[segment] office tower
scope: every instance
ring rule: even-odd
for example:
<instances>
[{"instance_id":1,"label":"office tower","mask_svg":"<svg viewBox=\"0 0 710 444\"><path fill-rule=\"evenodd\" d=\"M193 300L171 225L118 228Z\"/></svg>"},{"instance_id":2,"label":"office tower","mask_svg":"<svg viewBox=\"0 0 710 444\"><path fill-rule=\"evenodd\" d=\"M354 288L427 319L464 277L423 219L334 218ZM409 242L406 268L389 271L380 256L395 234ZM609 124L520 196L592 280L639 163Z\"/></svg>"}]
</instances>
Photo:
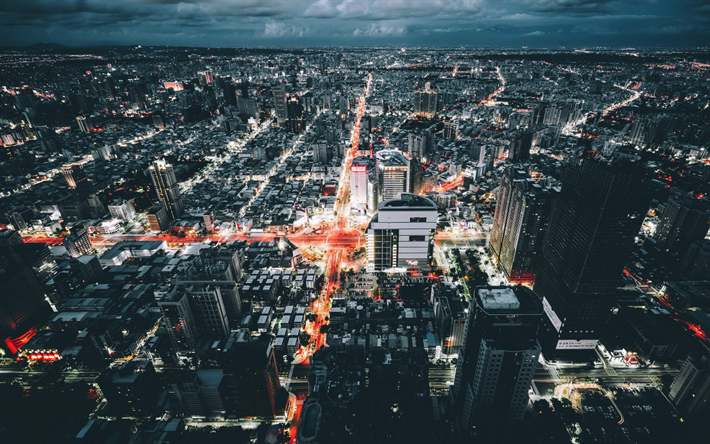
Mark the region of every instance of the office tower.
<instances>
[{"instance_id":1,"label":"office tower","mask_svg":"<svg viewBox=\"0 0 710 444\"><path fill-rule=\"evenodd\" d=\"M22 244L22 238L18 231L6 228L0 230L0 248L5 247L12 245Z\"/></svg>"},{"instance_id":2,"label":"office tower","mask_svg":"<svg viewBox=\"0 0 710 444\"><path fill-rule=\"evenodd\" d=\"M428 268L432 254L438 215L438 209L436 204L428 198L410 193L401 193L400 198L386 200L381 203L377 212L371 220L366 232L368 262L378 271L393 268L420 269Z\"/></svg>"},{"instance_id":3,"label":"office tower","mask_svg":"<svg viewBox=\"0 0 710 444\"><path fill-rule=\"evenodd\" d=\"M437 331L440 337L441 344L435 344L441 346L441 351L448 355L458 354L463 343L466 330L465 328L468 309L469 304L461 296L455 285L448 283L441 283L435 285L432 289L432 294L434 298L434 309Z\"/></svg>"},{"instance_id":4,"label":"office tower","mask_svg":"<svg viewBox=\"0 0 710 444\"><path fill-rule=\"evenodd\" d=\"M183 213L183 205L177 180L171 165L160 159L150 166L149 169L153 184L159 201L165 210L170 220L180 219Z\"/></svg>"},{"instance_id":5,"label":"office tower","mask_svg":"<svg viewBox=\"0 0 710 444\"><path fill-rule=\"evenodd\" d=\"M58 269L55 259L46 243L23 243L10 246L4 249L6 255L11 255L14 261L26 264L31 267L41 284L45 283L53 277L57 273Z\"/></svg>"},{"instance_id":6,"label":"office tower","mask_svg":"<svg viewBox=\"0 0 710 444\"><path fill-rule=\"evenodd\" d=\"M594 349L607 322L615 291L619 283L621 274L632 249L650 202L646 173L641 165L621 159L609 159L584 152L580 157L569 164L564 172L562 189L548 227L548 232L535 283L535 292L542 297L546 315L545 332L541 340L546 358L561 354L566 350Z\"/></svg>"},{"instance_id":7,"label":"office tower","mask_svg":"<svg viewBox=\"0 0 710 444\"><path fill-rule=\"evenodd\" d=\"M281 127L285 126L286 120L288 118L287 101L287 97L286 88L284 84L280 84L272 88L273 93L277 120L277 126Z\"/></svg>"},{"instance_id":8,"label":"office tower","mask_svg":"<svg viewBox=\"0 0 710 444\"><path fill-rule=\"evenodd\" d=\"M678 410L687 415L698 418L706 418L710 411L710 356L706 353L702 354L694 353L690 353L684 362L679 373L675 378L670 387L669 397Z\"/></svg>"},{"instance_id":9,"label":"office tower","mask_svg":"<svg viewBox=\"0 0 710 444\"><path fill-rule=\"evenodd\" d=\"M115 199L112 203L108 205L108 209L109 213L113 218L117 218L125 221L129 221L134 219L136 215L135 207L131 201L127 201L124 199Z\"/></svg>"},{"instance_id":10,"label":"office tower","mask_svg":"<svg viewBox=\"0 0 710 444\"><path fill-rule=\"evenodd\" d=\"M207 337L214 336L227 337L230 332L229 323L225 306L222 297L221 290L219 286L212 285L208 282L192 282L188 283L180 283L178 291L183 291L188 295L196 327L200 336Z\"/></svg>"},{"instance_id":11,"label":"office tower","mask_svg":"<svg viewBox=\"0 0 710 444\"><path fill-rule=\"evenodd\" d=\"M683 253L687 251L691 243L702 240L707 234L710 227L710 206L706 201L693 198L689 195L676 195L670 197L664 206L659 224L653 237L658 248L662 251L667 251Z\"/></svg>"},{"instance_id":12,"label":"office tower","mask_svg":"<svg viewBox=\"0 0 710 444\"><path fill-rule=\"evenodd\" d=\"M302 134L305 130L305 124L303 121L303 107L296 97L287 102L287 114L288 118L287 121L286 126L289 131L294 134Z\"/></svg>"},{"instance_id":13,"label":"office tower","mask_svg":"<svg viewBox=\"0 0 710 444\"><path fill-rule=\"evenodd\" d=\"M350 178L351 182L351 203L357 205L367 205L368 201L368 185L369 177L375 174L375 163L373 159L369 157L361 156L353 159Z\"/></svg>"},{"instance_id":14,"label":"office tower","mask_svg":"<svg viewBox=\"0 0 710 444\"><path fill-rule=\"evenodd\" d=\"M161 232L166 231L169 227L170 220L169 219L166 211L161 204L155 204L147 213L147 218L151 231L156 232Z\"/></svg>"},{"instance_id":15,"label":"office tower","mask_svg":"<svg viewBox=\"0 0 710 444\"><path fill-rule=\"evenodd\" d=\"M485 145L481 145L477 143L473 143L471 147L471 157L476 164L482 164L485 159L487 148Z\"/></svg>"},{"instance_id":16,"label":"office tower","mask_svg":"<svg viewBox=\"0 0 710 444\"><path fill-rule=\"evenodd\" d=\"M510 162L517 162L529 159L530 157L530 151L532 144L532 132L526 131L516 133L510 143L508 158Z\"/></svg>"},{"instance_id":17,"label":"office tower","mask_svg":"<svg viewBox=\"0 0 710 444\"><path fill-rule=\"evenodd\" d=\"M451 397L460 432L464 436L469 434L474 426L496 426L522 420L529 398L528 393L542 348L536 338L542 319L543 308L540 298L532 291L523 286L476 287L466 323L466 332L459 356Z\"/></svg>"},{"instance_id":18,"label":"office tower","mask_svg":"<svg viewBox=\"0 0 710 444\"><path fill-rule=\"evenodd\" d=\"M70 256L75 258L85 254L92 253L94 250L91 240L87 231L84 227L75 230L69 235L65 237L62 242L67 251Z\"/></svg>"},{"instance_id":19,"label":"office tower","mask_svg":"<svg viewBox=\"0 0 710 444\"><path fill-rule=\"evenodd\" d=\"M193 349L198 336L198 331L190 304L188 293L178 291L177 286L169 286L159 288L153 292L157 302L163 313L163 322L171 339L172 344L174 351L189 351Z\"/></svg>"},{"instance_id":20,"label":"office tower","mask_svg":"<svg viewBox=\"0 0 710 444\"><path fill-rule=\"evenodd\" d=\"M417 159L411 159L410 164L410 191L415 194L424 194L422 190L424 179L424 168L421 162Z\"/></svg>"},{"instance_id":21,"label":"office tower","mask_svg":"<svg viewBox=\"0 0 710 444\"><path fill-rule=\"evenodd\" d=\"M77 116L76 118L80 131L86 133L92 132L94 128L90 118L88 118L84 116Z\"/></svg>"},{"instance_id":22,"label":"office tower","mask_svg":"<svg viewBox=\"0 0 710 444\"><path fill-rule=\"evenodd\" d=\"M376 153L376 157L378 173L377 174L379 180L381 192L381 201L395 198L401 193L408 193L411 191L410 184L410 161L398 150L384 150Z\"/></svg>"},{"instance_id":23,"label":"office tower","mask_svg":"<svg viewBox=\"0 0 710 444\"><path fill-rule=\"evenodd\" d=\"M3 342L5 348L14 354L32 338L51 311L50 307L44 298L42 284L33 269L32 263L27 263L24 257L11 250L22 245L16 245L7 247L0 247L0 279L2 283L2 291L0 291L0 338Z\"/></svg>"},{"instance_id":24,"label":"office tower","mask_svg":"<svg viewBox=\"0 0 710 444\"><path fill-rule=\"evenodd\" d=\"M411 158L420 160L426 158L426 147L425 138L419 135L413 134L411 132L408 136L408 152Z\"/></svg>"},{"instance_id":25,"label":"office tower","mask_svg":"<svg viewBox=\"0 0 710 444\"><path fill-rule=\"evenodd\" d=\"M88 209L89 207L89 212L92 218L97 219L101 218L107 214L106 208L96 194L91 194L87 199Z\"/></svg>"},{"instance_id":26,"label":"office tower","mask_svg":"<svg viewBox=\"0 0 710 444\"><path fill-rule=\"evenodd\" d=\"M95 194L95 190L84 169L81 163L72 163L70 164L66 164L62 166L62 172L69 187L76 201L83 201L88 199L91 194Z\"/></svg>"},{"instance_id":27,"label":"office tower","mask_svg":"<svg viewBox=\"0 0 710 444\"><path fill-rule=\"evenodd\" d=\"M240 417L274 417L278 408L276 404L276 395L280 385L276 360L270 340L241 342L237 340L238 332L234 332L223 349L222 354L218 360L223 370L222 392L228 413Z\"/></svg>"},{"instance_id":28,"label":"office tower","mask_svg":"<svg viewBox=\"0 0 710 444\"><path fill-rule=\"evenodd\" d=\"M419 116L423 117L432 118L436 114L437 108L437 93L430 90L420 91L415 92L414 105L414 113Z\"/></svg>"},{"instance_id":29,"label":"office tower","mask_svg":"<svg viewBox=\"0 0 710 444\"><path fill-rule=\"evenodd\" d=\"M192 416L214 417L223 415L225 411L219 388L223 378L223 371L219 369L204 369L195 371L191 370L184 370L170 373L166 389L170 403L170 410L175 413L181 413Z\"/></svg>"},{"instance_id":30,"label":"office tower","mask_svg":"<svg viewBox=\"0 0 710 444\"><path fill-rule=\"evenodd\" d=\"M706 239L699 241L693 242L690 246L680 265L680 268L689 279L695 279L699 280L706 279L710 274L710 240Z\"/></svg>"},{"instance_id":31,"label":"office tower","mask_svg":"<svg viewBox=\"0 0 710 444\"><path fill-rule=\"evenodd\" d=\"M545 187L543 183L537 182L525 171L510 166L502 177L497 198L497 202L490 239L489 246L499 268L510 282L518 284L534 282L537 268L537 262L541 252L550 217L558 191Z\"/></svg>"},{"instance_id":32,"label":"office tower","mask_svg":"<svg viewBox=\"0 0 710 444\"><path fill-rule=\"evenodd\" d=\"M444 138L447 139L457 139L458 135L458 126L456 123L450 122L444 122Z\"/></svg>"},{"instance_id":33,"label":"office tower","mask_svg":"<svg viewBox=\"0 0 710 444\"><path fill-rule=\"evenodd\" d=\"M377 176L377 169L375 166L373 173L367 176L367 210L370 214L376 212L378 207L381 200L380 186L378 177Z\"/></svg>"},{"instance_id":34,"label":"office tower","mask_svg":"<svg viewBox=\"0 0 710 444\"><path fill-rule=\"evenodd\" d=\"M117 367L110 367L103 371L96 381L109 404L114 408L123 413L128 413L132 416L147 416L155 409L158 396L162 390L162 386L150 360L133 360L124 363Z\"/></svg>"},{"instance_id":35,"label":"office tower","mask_svg":"<svg viewBox=\"0 0 710 444\"><path fill-rule=\"evenodd\" d=\"M330 160L332 158L328 149L327 143L320 141L312 144L313 154L313 162L320 164L327 164Z\"/></svg>"}]
</instances>

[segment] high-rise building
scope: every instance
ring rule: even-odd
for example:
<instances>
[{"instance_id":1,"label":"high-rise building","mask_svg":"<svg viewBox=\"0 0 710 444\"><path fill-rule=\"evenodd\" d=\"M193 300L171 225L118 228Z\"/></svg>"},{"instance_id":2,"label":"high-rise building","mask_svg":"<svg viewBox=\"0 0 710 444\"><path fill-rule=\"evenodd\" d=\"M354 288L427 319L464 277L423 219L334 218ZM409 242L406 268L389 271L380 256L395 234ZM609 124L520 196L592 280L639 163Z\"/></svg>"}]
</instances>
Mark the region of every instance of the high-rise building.
<instances>
[{"instance_id":1,"label":"high-rise building","mask_svg":"<svg viewBox=\"0 0 710 444\"><path fill-rule=\"evenodd\" d=\"M25 258L12 251L14 247L23 245L17 245L8 247L0 247L0 280L2 280L2 291L0 291L0 339L11 353L15 353L35 335L39 326L45 321L51 310L44 298L44 292L42 286L31 263L27 263Z\"/></svg>"},{"instance_id":2,"label":"high-rise building","mask_svg":"<svg viewBox=\"0 0 710 444\"><path fill-rule=\"evenodd\" d=\"M218 336L226 338L230 334L230 329L227 311L222 293L221 285L213 285L208 281L178 282L178 292L183 292L187 294L190 305L193 318L199 335L203 337L211 337ZM235 283L231 284L236 287Z\"/></svg>"},{"instance_id":3,"label":"high-rise building","mask_svg":"<svg viewBox=\"0 0 710 444\"><path fill-rule=\"evenodd\" d=\"M380 205L378 211L373 217L366 231L368 262L378 271L394 268L419 269L428 268L433 250L435 232L437 223L438 211L437 205L430 198L408 193L401 193L399 198L386 200Z\"/></svg>"},{"instance_id":4,"label":"high-rise building","mask_svg":"<svg viewBox=\"0 0 710 444\"><path fill-rule=\"evenodd\" d=\"M414 113L419 116L431 118L436 114L437 108L437 92L429 90L420 91L415 92L414 105Z\"/></svg>"},{"instance_id":5,"label":"high-rise building","mask_svg":"<svg viewBox=\"0 0 710 444\"><path fill-rule=\"evenodd\" d=\"M239 332L234 332L230 337L223 349L219 362L223 370L224 379L222 385L225 404L228 413L240 417L274 417L279 409L277 405L277 392L280 387L277 365L274 352L270 341L239 341Z\"/></svg>"},{"instance_id":6,"label":"high-rise building","mask_svg":"<svg viewBox=\"0 0 710 444\"><path fill-rule=\"evenodd\" d=\"M18 231L6 228L0 230L0 248L5 247L12 245L22 244L22 238Z\"/></svg>"},{"instance_id":7,"label":"high-rise building","mask_svg":"<svg viewBox=\"0 0 710 444\"><path fill-rule=\"evenodd\" d=\"M383 201L396 198L400 193L407 193L411 192L410 176L410 161L398 150L383 150L376 153L377 168L378 170L377 174L381 191L381 201Z\"/></svg>"},{"instance_id":8,"label":"high-rise building","mask_svg":"<svg viewBox=\"0 0 710 444\"><path fill-rule=\"evenodd\" d=\"M458 124L457 124L453 122L444 122L444 139L457 139L458 137Z\"/></svg>"},{"instance_id":9,"label":"high-rise building","mask_svg":"<svg viewBox=\"0 0 710 444\"><path fill-rule=\"evenodd\" d=\"M81 163L75 162L76 163L66 164L62 166L62 171L66 181L72 193L77 201L85 201L91 194L95 194L95 190L84 169Z\"/></svg>"},{"instance_id":10,"label":"high-rise building","mask_svg":"<svg viewBox=\"0 0 710 444\"><path fill-rule=\"evenodd\" d=\"M679 411L690 416L700 418L706 418L710 411L710 357L706 354L701 354L691 353L687 357L682 366L680 371L670 386L669 397Z\"/></svg>"},{"instance_id":11,"label":"high-rise building","mask_svg":"<svg viewBox=\"0 0 710 444\"><path fill-rule=\"evenodd\" d=\"M162 232L168 229L170 221L166 211L161 204L156 204L146 213L151 232Z\"/></svg>"},{"instance_id":12,"label":"high-rise building","mask_svg":"<svg viewBox=\"0 0 710 444\"><path fill-rule=\"evenodd\" d=\"M84 116L77 116L76 119L78 125L81 132L87 133L92 132L94 128L90 118L88 118Z\"/></svg>"},{"instance_id":13,"label":"high-rise building","mask_svg":"<svg viewBox=\"0 0 710 444\"><path fill-rule=\"evenodd\" d=\"M288 117L287 101L287 97L286 88L284 84L280 84L272 88L272 90L274 97L275 111L276 109L277 126L281 127L285 126L286 120Z\"/></svg>"},{"instance_id":14,"label":"high-rise building","mask_svg":"<svg viewBox=\"0 0 710 444\"><path fill-rule=\"evenodd\" d=\"M706 239L705 240L693 242L688 249L680 264L680 268L689 279L701 280L710 276L710 240Z\"/></svg>"},{"instance_id":15,"label":"high-rise building","mask_svg":"<svg viewBox=\"0 0 710 444\"><path fill-rule=\"evenodd\" d=\"M183 205L178 184L172 165L166 163L164 160L160 159L153 164L149 168L152 180L158 199L167 213L168 217L172 220L179 219L183 213Z\"/></svg>"},{"instance_id":16,"label":"high-rise building","mask_svg":"<svg viewBox=\"0 0 710 444\"><path fill-rule=\"evenodd\" d=\"M535 283L535 292L542 297L546 315L545 333L541 339L546 357L550 358L567 350L594 349L607 322L615 291L650 203L646 173L643 167L631 161L620 159L610 159L585 153L568 165L564 173L562 189L549 224L547 236Z\"/></svg>"},{"instance_id":17,"label":"high-rise building","mask_svg":"<svg viewBox=\"0 0 710 444\"><path fill-rule=\"evenodd\" d=\"M117 199L108 205L108 210L111 216L125 221L129 221L134 219L136 215L135 207L134 207L133 203L124 199Z\"/></svg>"},{"instance_id":18,"label":"high-rise building","mask_svg":"<svg viewBox=\"0 0 710 444\"><path fill-rule=\"evenodd\" d=\"M451 395L460 433L467 437L474 426L495 426L509 422L522 421L529 398L528 394L541 351L541 347L536 337L543 315L542 300L531 290L523 286L502 287L478 287L474 293L467 321L464 342L459 355L454 384Z\"/></svg>"},{"instance_id":19,"label":"high-rise building","mask_svg":"<svg viewBox=\"0 0 710 444\"><path fill-rule=\"evenodd\" d=\"M106 208L96 194L91 194L87 199L88 206L91 217L95 219L99 219L107 214Z\"/></svg>"},{"instance_id":20,"label":"high-rise building","mask_svg":"<svg viewBox=\"0 0 710 444\"><path fill-rule=\"evenodd\" d=\"M183 351L189 351L193 349L198 337L198 329L192 311L188 294L185 292L179 292L177 286L161 287L154 291L154 295L157 301L158 305L163 311L163 321L171 340L173 348L176 352Z\"/></svg>"},{"instance_id":21,"label":"high-rise building","mask_svg":"<svg viewBox=\"0 0 710 444\"><path fill-rule=\"evenodd\" d=\"M323 141L312 143L313 157L313 163L326 164L330 161L332 157L328 148L328 144Z\"/></svg>"},{"instance_id":22,"label":"high-rise building","mask_svg":"<svg viewBox=\"0 0 710 444\"><path fill-rule=\"evenodd\" d=\"M124 363L117 367L109 367L97 378L97 382L108 403L121 412L129 413L133 416L142 416L150 414L156 406L157 399L162 389L161 385L152 363L148 360L133 360Z\"/></svg>"},{"instance_id":23,"label":"high-rise building","mask_svg":"<svg viewBox=\"0 0 710 444\"><path fill-rule=\"evenodd\" d=\"M367 205L368 201L368 185L369 177L375 174L375 163L373 159L369 157L361 156L353 159L350 178L351 180L351 203L354 204Z\"/></svg>"},{"instance_id":24,"label":"high-rise building","mask_svg":"<svg viewBox=\"0 0 710 444\"><path fill-rule=\"evenodd\" d=\"M69 235L64 237L62 242L68 253L71 257L75 258L85 254L91 253L95 251L91 242L91 240L87 231L84 227L82 227L75 230Z\"/></svg>"},{"instance_id":25,"label":"high-rise building","mask_svg":"<svg viewBox=\"0 0 710 444\"><path fill-rule=\"evenodd\" d=\"M421 136L416 134L410 133L408 136L408 152L410 156L414 159L421 160L426 157L426 143L425 138Z\"/></svg>"},{"instance_id":26,"label":"high-rise building","mask_svg":"<svg viewBox=\"0 0 710 444\"><path fill-rule=\"evenodd\" d=\"M489 246L498 266L509 281L518 284L534 282L537 269L537 261L541 253L545 235L554 204L558 191L545 187L541 181L535 181L527 172L511 167L503 175L499 189Z\"/></svg>"},{"instance_id":27,"label":"high-rise building","mask_svg":"<svg viewBox=\"0 0 710 444\"><path fill-rule=\"evenodd\" d=\"M517 162L531 158L530 157L530 151L532 144L532 132L529 131L517 132L511 141L510 141L508 157L509 161L513 162Z\"/></svg>"},{"instance_id":28,"label":"high-rise building","mask_svg":"<svg viewBox=\"0 0 710 444\"><path fill-rule=\"evenodd\" d=\"M653 237L659 250L685 253L689 248L691 243L704 239L710 228L710 206L705 200L695 199L688 195L678 195L670 197L664 206L659 224Z\"/></svg>"}]
</instances>

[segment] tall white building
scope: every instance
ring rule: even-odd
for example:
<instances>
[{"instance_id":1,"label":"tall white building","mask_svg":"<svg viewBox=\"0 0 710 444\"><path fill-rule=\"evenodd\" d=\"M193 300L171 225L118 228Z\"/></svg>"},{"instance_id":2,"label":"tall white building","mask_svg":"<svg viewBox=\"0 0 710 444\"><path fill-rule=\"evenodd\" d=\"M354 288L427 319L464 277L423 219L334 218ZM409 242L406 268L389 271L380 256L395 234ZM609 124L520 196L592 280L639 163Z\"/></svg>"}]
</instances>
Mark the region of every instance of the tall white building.
<instances>
[{"instance_id":1,"label":"tall white building","mask_svg":"<svg viewBox=\"0 0 710 444\"><path fill-rule=\"evenodd\" d=\"M125 221L131 220L135 218L136 214L135 208L132 202L127 201L124 199L117 199L108 205L108 209L111 216Z\"/></svg>"},{"instance_id":2,"label":"tall white building","mask_svg":"<svg viewBox=\"0 0 710 444\"><path fill-rule=\"evenodd\" d=\"M368 180L370 175L374 173L374 161L368 157L361 156L354 159L352 163L350 181L351 179L351 203L354 205L368 205Z\"/></svg>"},{"instance_id":3,"label":"tall white building","mask_svg":"<svg viewBox=\"0 0 710 444\"><path fill-rule=\"evenodd\" d=\"M381 202L398 197L400 193L408 193L412 191L411 187L410 172L410 163L409 159L405 157L401 151L397 150L383 150L376 153L378 175L381 191Z\"/></svg>"},{"instance_id":4,"label":"tall white building","mask_svg":"<svg viewBox=\"0 0 710 444\"><path fill-rule=\"evenodd\" d=\"M436 229L438 213L437 205L429 198L409 193L402 193L399 198L384 201L380 206L377 213L373 217L366 231L368 262L375 271L380 271L392 268L419 269L428 268L434 245L434 234Z\"/></svg>"}]
</instances>

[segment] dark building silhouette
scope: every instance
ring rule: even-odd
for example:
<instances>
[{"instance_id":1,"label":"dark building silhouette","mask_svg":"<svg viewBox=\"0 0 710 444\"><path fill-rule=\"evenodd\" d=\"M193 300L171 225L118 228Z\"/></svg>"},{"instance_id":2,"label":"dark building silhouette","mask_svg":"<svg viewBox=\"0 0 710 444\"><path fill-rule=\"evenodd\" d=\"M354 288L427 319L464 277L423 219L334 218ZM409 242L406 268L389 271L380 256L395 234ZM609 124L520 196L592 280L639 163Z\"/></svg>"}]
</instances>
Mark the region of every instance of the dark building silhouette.
<instances>
[{"instance_id":1,"label":"dark building silhouette","mask_svg":"<svg viewBox=\"0 0 710 444\"><path fill-rule=\"evenodd\" d=\"M650 202L645 169L633 162L599 157L586 153L569 165L565 171L562 189L551 219L535 284L535 292L542 297L546 315L546 331L541 340L546 358L568 351L594 349L607 322L615 291Z\"/></svg>"},{"instance_id":2,"label":"dark building silhouette","mask_svg":"<svg viewBox=\"0 0 710 444\"><path fill-rule=\"evenodd\" d=\"M122 413L126 413L132 416L147 416L155 409L158 395L162 389L159 380L152 363L146 360L135 360L125 363L116 368L107 368L97 379L100 388L111 407Z\"/></svg>"},{"instance_id":3,"label":"dark building silhouette","mask_svg":"<svg viewBox=\"0 0 710 444\"><path fill-rule=\"evenodd\" d=\"M66 164L62 166L62 172L76 201L85 201L91 194L95 194L95 190L84 169L81 163L72 163L70 164Z\"/></svg>"},{"instance_id":4,"label":"dark building silhouette","mask_svg":"<svg viewBox=\"0 0 710 444\"><path fill-rule=\"evenodd\" d=\"M526 131L515 133L515 135L509 144L509 151L508 160L512 162L517 162L531 158L530 157L530 151L532 144L532 132Z\"/></svg>"},{"instance_id":5,"label":"dark building silhouette","mask_svg":"<svg viewBox=\"0 0 710 444\"><path fill-rule=\"evenodd\" d=\"M15 252L13 247L21 247L26 244L22 244L11 247L0 247L0 279L2 283L2 291L0 291L0 338L4 343L4 347L14 354L32 338L51 311L49 305L44 298L44 291L41 283L33 269L33 261L28 261L25 254Z\"/></svg>"},{"instance_id":6,"label":"dark building silhouette","mask_svg":"<svg viewBox=\"0 0 710 444\"><path fill-rule=\"evenodd\" d=\"M536 274L538 259L542 252L542 247L553 208L559 191L545 187L544 183L536 182L527 172L510 167L503 176L498 193L496 209L490 238L489 247L501 270L512 283L534 282Z\"/></svg>"},{"instance_id":7,"label":"dark building silhouette","mask_svg":"<svg viewBox=\"0 0 710 444\"><path fill-rule=\"evenodd\" d=\"M691 353L686 359L670 387L669 398L682 413L698 418L706 418L710 411L710 357L706 354L701 354Z\"/></svg>"},{"instance_id":8,"label":"dark building silhouette","mask_svg":"<svg viewBox=\"0 0 710 444\"><path fill-rule=\"evenodd\" d=\"M710 204L703 200L693 198L688 195L683 196L671 196L664 206L660 221L653 237L658 248L662 251L685 253L689 248L691 243L702 240L706 235L710 226Z\"/></svg>"},{"instance_id":9,"label":"dark building silhouette","mask_svg":"<svg viewBox=\"0 0 710 444\"><path fill-rule=\"evenodd\" d=\"M532 290L522 286L502 287L478 287L475 292L466 324L466 331L457 367L455 380L451 395L460 433L466 436L470 434L474 426L495 426L522 420L528 401L528 393L542 347L536 338L543 316L542 301Z\"/></svg>"},{"instance_id":10,"label":"dark building silhouette","mask_svg":"<svg viewBox=\"0 0 710 444\"><path fill-rule=\"evenodd\" d=\"M274 417L279 409L276 405L277 392L280 387L277 367L274 353L270 340L239 342L235 333L230 337L221 357L220 362L224 374L223 389L225 404L228 413L240 417L250 417L254 416L267 417Z\"/></svg>"}]
</instances>

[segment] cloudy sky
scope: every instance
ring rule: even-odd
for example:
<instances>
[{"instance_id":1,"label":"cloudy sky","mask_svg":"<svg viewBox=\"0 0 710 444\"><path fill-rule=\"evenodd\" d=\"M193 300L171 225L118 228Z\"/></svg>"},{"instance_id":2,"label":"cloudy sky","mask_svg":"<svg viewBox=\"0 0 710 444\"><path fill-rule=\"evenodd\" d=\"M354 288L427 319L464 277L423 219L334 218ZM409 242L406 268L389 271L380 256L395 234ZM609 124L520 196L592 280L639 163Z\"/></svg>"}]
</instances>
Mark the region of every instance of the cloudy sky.
<instances>
[{"instance_id":1,"label":"cloudy sky","mask_svg":"<svg viewBox=\"0 0 710 444\"><path fill-rule=\"evenodd\" d=\"M710 0L316 0L0 0L0 45L20 45L48 42L79 46L99 44L209 46L373 46L434 46L579 47L602 46L626 47L639 46L707 46L710 41Z\"/></svg>"}]
</instances>

